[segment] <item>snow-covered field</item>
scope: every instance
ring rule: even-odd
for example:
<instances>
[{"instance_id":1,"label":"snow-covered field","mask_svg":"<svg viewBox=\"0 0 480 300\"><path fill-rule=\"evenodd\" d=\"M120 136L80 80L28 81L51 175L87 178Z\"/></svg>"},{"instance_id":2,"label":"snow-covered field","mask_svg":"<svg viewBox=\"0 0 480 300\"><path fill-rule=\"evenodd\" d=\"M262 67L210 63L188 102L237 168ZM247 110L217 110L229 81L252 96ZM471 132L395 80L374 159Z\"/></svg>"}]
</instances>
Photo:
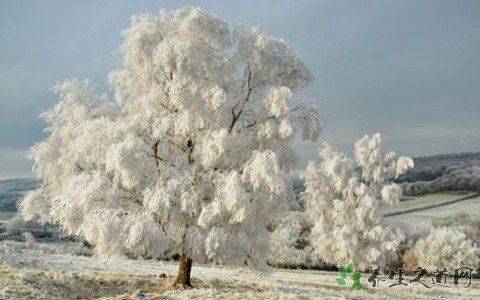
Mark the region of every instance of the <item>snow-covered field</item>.
<instances>
[{"instance_id":1,"label":"snow-covered field","mask_svg":"<svg viewBox=\"0 0 480 300\"><path fill-rule=\"evenodd\" d=\"M89 253L79 244L71 242L46 243L38 242L31 244L6 240L0 242L0 299L130 299L316 299L325 298L336 299L340 298L353 299L412 299L480 299L480 282L477 278L470 288L454 287L435 287L428 289L421 286L389 287L390 282L386 273L383 277L388 280L380 283L380 287L373 288L367 279L369 275L364 273L361 281L365 288L359 291L337 285L335 278L339 275L334 272L303 270L284 270L272 269L262 272L257 272L242 268L236 268L195 264L192 272L194 289L178 290L171 288L177 269L177 263L151 260L127 260L101 259L81 255ZM480 196L450 205L391 217L391 222L401 222L413 224L427 219L434 220L451 217L458 213L466 213L479 220ZM391 211L407 209L455 199L461 196L457 194L436 194L419 197L398 203Z\"/></svg>"},{"instance_id":2,"label":"snow-covered field","mask_svg":"<svg viewBox=\"0 0 480 300\"><path fill-rule=\"evenodd\" d=\"M470 288L452 287L434 287L429 289L411 284L406 287L388 287L389 281L380 282L380 287L374 288L367 281L368 275L365 273L361 281L366 287L359 291L337 285L335 279L338 273L303 270L268 270L261 273L245 269L202 265L195 265L192 272L194 288L182 290L170 288L178 265L174 262L165 262L150 260L131 260L99 259L91 257L69 255L77 247L73 244L47 244L37 243L29 248L22 242L2 241L0 245L0 299L183 299L336 299L340 298L351 299L423 299L480 299L480 282L475 280Z\"/></svg>"},{"instance_id":3,"label":"snow-covered field","mask_svg":"<svg viewBox=\"0 0 480 300\"><path fill-rule=\"evenodd\" d=\"M472 220L480 220L480 196L476 197L459 202L429 209L422 210L399 215L388 217L388 221L392 223L403 223L409 226L415 226L424 221L431 221L437 223L444 223L456 218L463 218L468 217ZM414 208L428 206L432 204L447 202L463 197L464 195L456 193L436 193L415 197L409 200L400 202L389 208L386 212L392 212L406 210Z\"/></svg>"}]
</instances>

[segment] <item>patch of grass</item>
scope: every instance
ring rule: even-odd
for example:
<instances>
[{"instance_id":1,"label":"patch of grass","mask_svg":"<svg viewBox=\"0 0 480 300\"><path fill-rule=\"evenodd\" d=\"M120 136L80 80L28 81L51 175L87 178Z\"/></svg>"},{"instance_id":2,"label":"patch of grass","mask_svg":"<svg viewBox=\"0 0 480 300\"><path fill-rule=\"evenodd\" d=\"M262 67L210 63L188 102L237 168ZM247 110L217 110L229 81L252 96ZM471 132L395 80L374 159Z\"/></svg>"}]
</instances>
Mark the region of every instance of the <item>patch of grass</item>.
<instances>
[{"instance_id":1,"label":"patch of grass","mask_svg":"<svg viewBox=\"0 0 480 300\"><path fill-rule=\"evenodd\" d=\"M64 273L36 270L30 270L24 269L20 271L7 266L0 266L0 272L1 278L0 282L4 288L3 292L13 299L30 299L34 298L51 299L91 299L115 297L122 299L131 299L131 295L139 290L145 293L151 293L160 294L169 289L173 282L172 278L164 278L118 274L86 274Z\"/></svg>"}]
</instances>

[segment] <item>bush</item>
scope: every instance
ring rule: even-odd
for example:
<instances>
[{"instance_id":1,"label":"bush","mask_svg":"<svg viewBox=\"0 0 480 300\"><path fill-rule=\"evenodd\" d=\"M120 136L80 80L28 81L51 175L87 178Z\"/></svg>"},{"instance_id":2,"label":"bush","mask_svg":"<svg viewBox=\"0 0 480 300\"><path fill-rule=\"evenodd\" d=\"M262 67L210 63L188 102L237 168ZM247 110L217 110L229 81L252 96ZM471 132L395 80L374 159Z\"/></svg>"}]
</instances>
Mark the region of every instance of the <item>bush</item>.
<instances>
[{"instance_id":1,"label":"bush","mask_svg":"<svg viewBox=\"0 0 480 300\"><path fill-rule=\"evenodd\" d=\"M25 246L29 249L33 249L35 245L35 239L33 235L29 232L26 232L23 234L25 238Z\"/></svg>"},{"instance_id":2,"label":"bush","mask_svg":"<svg viewBox=\"0 0 480 300\"><path fill-rule=\"evenodd\" d=\"M456 227L442 227L434 229L424 238L420 239L413 248L406 252L403 258L404 264L404 268L409 269L415 268L419 266L430 270L434 270L444 268L456 268L464 266L471 267L478 270L480 261L480 248L469 238L465 232L469 228L461 226Z\"/></svg>"},{"instance_id":3,"label":"bush","mask_svg":"<svg viewBox=\"0 0 480 300\"><path fill-rule=\"evenodd\" d=\"M312 248L309 243L309 237L311 229L313 225L304 212L300 212L290 211L284 218L276 220L276 221L271 228L272 232L270 236L271 250L271 254L268 260L269 264L275 267L290 268L314 268L319 266L319 260L314 253Z\"/></svg>"},{"instance_id":4,"label":"bush","mask_svg":"<svg viewBox=\"0 0 480 300\"><path fill-rule=\"evenodd\" d=\"M49 229L37 222L32 220L26 222L21 215L17 214L11 219L6 223L5 228L7 233L12 236L16 236L20 237L25 232L29 232L36 238L48 238L52 237L53 233L53 229Z\"/></svg>"}]
</instances>

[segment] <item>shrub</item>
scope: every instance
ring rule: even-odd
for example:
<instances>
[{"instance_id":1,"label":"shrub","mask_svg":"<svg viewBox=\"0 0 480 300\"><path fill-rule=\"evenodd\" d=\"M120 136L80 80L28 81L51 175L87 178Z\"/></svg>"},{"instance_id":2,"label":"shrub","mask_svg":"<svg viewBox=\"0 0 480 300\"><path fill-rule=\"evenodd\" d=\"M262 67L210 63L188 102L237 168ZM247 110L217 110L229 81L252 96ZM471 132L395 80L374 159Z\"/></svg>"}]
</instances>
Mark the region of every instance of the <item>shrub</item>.
<instances>
[{"instance_id":1,"label":"shrub","mask_svg":"<svg viewBox=\"0 0 480 300\"><path fill-rule=\"evenodd\" d=\"M272 232L270 238L271 250L271 254L268 260L269 264L276 267L291 268L310 268L317 267L319 263L319 260L313 252L313 250L309 243L309 234L313 225L304 212L293 211L288 213L287 213L285 217L276 221L272 226Z\"/></svg>"},{"instance_id":2,"label":"shrub","mask_svg":"<svg viewBox=\"0 0 480 300\"><path fill-rule=\"evenodd\" d=\"M434 229L424 238L420 239L411 250L407 251L404 257L404 268L410 268L420 266L427 269L432 270L444 268L456 268L464 266L471 267L475 269L479 268L480 258L480 249L465 233L466 228L460 227L442 227Z\"/></svg>"}]
</instances>

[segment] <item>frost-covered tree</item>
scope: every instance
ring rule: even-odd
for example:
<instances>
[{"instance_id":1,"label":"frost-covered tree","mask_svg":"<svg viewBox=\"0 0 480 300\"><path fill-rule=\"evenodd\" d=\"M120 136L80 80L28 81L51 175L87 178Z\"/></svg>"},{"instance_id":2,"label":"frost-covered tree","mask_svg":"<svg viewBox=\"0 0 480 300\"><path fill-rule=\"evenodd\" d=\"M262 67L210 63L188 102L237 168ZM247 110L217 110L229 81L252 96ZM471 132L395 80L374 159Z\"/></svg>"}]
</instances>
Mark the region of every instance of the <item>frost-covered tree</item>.
<instances>
[{"instance_id":1,"label":"frost-covered tree","mask_svg":"<svg viewBox=\"0 0 480 300\"><path fill-rule=\"evenodd\" d=\"M131 257L160 255L168 248L180 254L181 259L176 284L189 285L192 260L242 264L264 259L269 246L266 225L293 195L283 173L292 167L293 157L291 145L295 132L301 131L303 138L316 140L321 130L320 118L314 105L292 106L292 95L310 83L312 75L284 41L267 36L259 28L231 30L228 25L216 17L197 8L187 7L176 11L132 17L131 26L123 32L125 39L121 48L124 58L123 68L112 71L109 77L113 96L97 94L88 81L68 80L53 88L61 100L54 108L43 115L48 125L49 136L31 149L30 155L35 161L34 172L43 180L40 188L28 194L21 204L21 212L29 219L38 218L44 222L59 224L67 233L82 236L95 247L97 253L105 255L126 254Z\"/></svg>"},{"instance_id":2,"label":"frost-covered tree","mask_svg":"<svg viewBox=\"0 0 480 300\"><path fill-rule=\"evenodd\" d=\"M320 153L323 162L318 166L312 163L308 167L304 178L306 187L303 197L306 204L306 211L311 217L314 223L311 235L311 244L320 258L326 262L342 267L352 262L357 269L365 270L372 264L385 266L388 262L397 258L396 249L404 237L402 232L382 224L381 207L398 200L401 196L401 188L392 181L413 166L413 160L406 157L399 157L393 151L382 155L380 134L375 134L371 137L365 136L355 143L355 151L353 159L325 144Z\"/></svg>"},{"instance_id":3,"label":"frost-covered tree","mask_svg":"<svg viewBox=\"0 0 480 300\"><path fill-rule=\"evenodd\" d=\"M290 211L282 214L282 217L271 223L272 231L270 238L271 250L267 263L274 266L291 268L304 267L319 267L319 261L310 245L309 236L312 224L305 212L297 211Z\"/></svg>"},{"instance_id":4,"label":"frost-covered tree","mask_svg":"<svg viewBox=\"0 0 480 300\"><path fill-rule=\"evenodd\" d=\"M480 268L480 249L465 233L469 228L460 227L444 227L432 229L430 233L425 237L419 240L414 247L409 251L414 251L409 255L413 255L418 265L432 270L453 267L457 268L465 266L475 269Z\"/></svg>"}]
</instances>

